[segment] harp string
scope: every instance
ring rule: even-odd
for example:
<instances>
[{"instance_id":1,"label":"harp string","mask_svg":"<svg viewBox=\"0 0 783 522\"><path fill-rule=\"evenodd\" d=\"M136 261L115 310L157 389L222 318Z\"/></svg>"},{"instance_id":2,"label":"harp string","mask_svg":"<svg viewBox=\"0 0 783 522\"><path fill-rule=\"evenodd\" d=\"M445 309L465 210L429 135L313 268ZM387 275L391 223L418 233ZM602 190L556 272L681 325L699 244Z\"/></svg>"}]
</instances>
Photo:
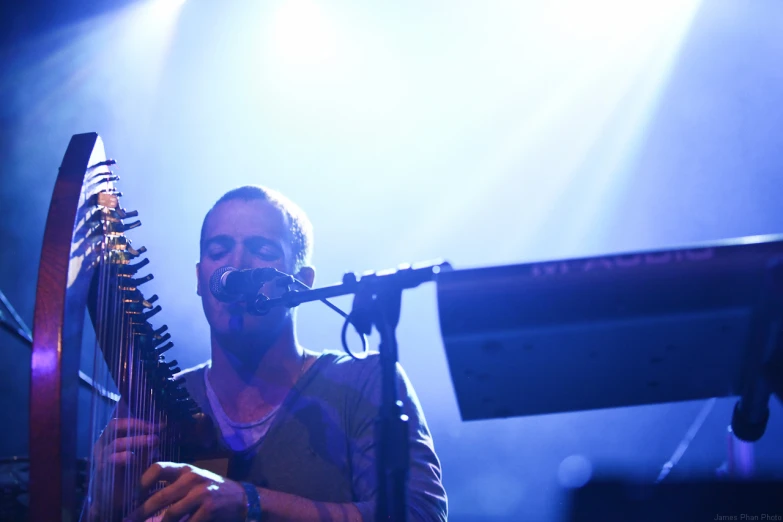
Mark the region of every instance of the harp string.
<instances>
[{"instance_id":1,"label":"harp string","mask_svg":"<svg viewBox=\"0 0 783 522\"><path fill-rule=\"evenodd\" d=\"M114 313L115 308L116 291L112 291L113 282L111 257L113 254L109 240L104 230L99 247L96 313L95 330L95 345L93 349L93 377L95 382L103 386L104 390L112 389L114 383L108 366L109 362L104 358L102 348L110 349L117 344L113 334L117 331L114 324L116 317ZM90 480L90 499L97 499L101 512L96 514L99 520L110 520L114 498L113 494L115 483L114 462L105 462L116 449L116 439L110 442L110 448L97 447L103 453L93 458L91 479L95 477L97 464L104 468L98 476L99 482ZM110 406L97 394L93 394L91 400L91 412L94 440L100 436L107 419L116 414L115 405Z\"/></svg>"},{"instance_id":2,"label":"harp string","mask_svg":"<svg viewBox=\"0 0 783 522\"><path fill-rule=\"evenodd\" d=\"M106 278L104 258L106 247L105 237L102 233L100 242L98 246L97 269L97 283L96 317L94 329L95 336L93 348L92 375L94 382L106 386L104 366L99 355L100 351L99 347L103 341L104 331L102 327L106 315L105 302L102 298L106 283ZM90 519L89 514L94 512L97 506L95 502L105 489L105 479L99 475L100 482L94 480L98 471L99 461L103 459L103 454L96 454L102 449L93 442L91 450L92 458L90 462L90 470L87 500L84 512ZM101 404L97 394L91 394L90 413L91 441L97 441L101 431ZM101 519L105 518L102 512L97 514Z\"/></svg>"},{"instance_id":3,"label":"harp string","mask_svg":"<svg viewBox=\"0 0 783 522\"><path fill-rule=\"evenodd\" d=\"M162 335L166 328L154 330L148 321L151 316L146 311L153 306L136 286L152 278L134 279L134 275L147 261L131 264L145 249L134 250L125 236L124 231L138 226L138 222L122 223L139 213L126 211L119 206L120 195L113 182L118 179L109 168L115 161L105 159L102 143L95 133L73 136L58 178L55 197L66 197L59 192L70 192L71 182L80 179L81 188L71 235L71 255L67 264L66 292L73 289L74 303L87 304L94 332L91 375L85 380L95 388L84 410L80 399L78 425L60 426L70 436L78 436L78 427L85 426L89 431L88 474L82 516L90 521L112 521L136 508L138 478L156 460L181 461L180 444L185 444L184 454L189 459L202 448L189 438L202 412L181 382L173 379L175 361L168 363L158 354L173 346L170 342L157 352L155 347L166 343L171 334ZM141 449L150 433L143 423L131 423L131 419L139 419L154 426L158 441L156 451L138 451L131 459L129 441ZM53 462L53 472L73 473L69 463ZM83 174L76 172L82 162L80 156L89 152L89 161ZM107 424L114 417L121 426L117 433L107 431ZM84 354L85 365L89 365L88 345L77 347ZM39 487L37 498L53 497L41 494L52 488ZM46 227L56 224L56 217L51 211ZM58 188L61 179L67 181L68 191ZM63 390L72 382L62 375ZM119 392L120 401L115 404L113 391ZM70 414L64 417L68 423L76 424ZM60 508L70 510L65 497ZM44 454L45 444L37 451ZM41 406L52 407L45 400ZM108 428L114 430L114 422Z\"/></svg>"},{"instance_id":4,"label":"harp string","mask_svg":"<svg viewBox=\"0 0 783 522\"><path fill-rule=\"evenodd\" d=\"M125 321L121 306L123 293L121 289L122 284L118 272L118 251L114 248L116 241L111 237L107 260L107 272L109 279L109 286L107 294L110 300L107 323L110 324L108 342L103 348L113 355L109 355L113 366L113 375L117 376L117 386L123 400L127 400L127 376L123 371L123 361L127 360L127 347L122 338L123 325ZM114 461L110 462L110 478L111 486L108 492L110 500L107 504L110 510L108 520L112 519L111 515L119 501L123 501L123 514L127 512L127 497L124 493L124 487L130 481L129 467L121 462ZM124 453L123 457L127 457L127 449L123 450L119 445L119 439L132 434L119 432L114 436L112 454ZM122 473L123 493L121 500L114 497L118 494L116 481L118 477L116 466L123 466L119 471ZM117 418L129 416L129 405L119 404Z\"/></svg>"},{"instance_id":5,"label":"harp string","mask_svg":"<svg viewBox=\"0 0 783 522\"><path fill-rule=\"evenodd\" d=\"M96 211L101 218L102 233L98 247L94 318L95 342L93 357L92 379L106 390L116 387L122 400L117 404L109 406L98 394L92 394L90 412L91 441L99 441L101 436L106 437L109 443L93 449L90 470L87 511L91 520L109 521L115 519L119 510L123 517L138 507L140 493L137 489L141 475L157 460L181 461L180 448L176 441L180 434L178 424L196 411L197 406L171 377L174 361L167 363L156 352L155 346L167 340L160 335L166 328L154 332L144 312L152 306L137 287L137 281L128 266L137 255L121 232L117 232L113 221L123 212L99 204ZM115 433L102 433L111 417L128 427ZM131 422L137 419L155 427L152 434L139 423ZM157 444L153 447L145 440L157 435ZM128 447L123 438L135 445L138 450Z\"/></svg>"},{"instance_id":6,"label":"harp string","mask_svg":"<svg viewBox=\"0 0 783 522\"><path fill-rule=\"evenodd\" d=\"M119 322L118 335L120 348L123 352L118 361L118 374L123 382L123 395L129 403L125 416L129 423L133 415L135 405L131 393L133 389L133 361L132 357L133 353L132 344L127 342L126 326L130 319L125 313L124 297L121 290L118 294L118 311L117 315ZM131 458L130 465L124 466L123 497L123 513L129 513L132 507L132 499L130 493L134 469L133 463L135 459ZM136 427L131 427L126 436L135 438L138 434ZM118 277L118 281L123 287L125 285L122 277ZM119 263L116 268L119 272Z\"/></svg>"},{"instance_id":7,"label":"harp string","mask_svg":"<svg viewBox=\"0 0 783 522\"><path fill-rule=\"evenodd\" d=\"M100 326L103 331L101 337L101 345L98 350L109 349L114 341L110 338L112 331L112 326L109 321L112 316L112 303L109 295L111 282L111 259L112 251L104 225L104 250L102 258L102 271L104 279L104 286L98 298L103 301L104 315L101 319ZM112 462L106 462L102 477L107 483L102 491L103 496L101 505L104 511L100 519L111 520L111 510L114 501L113 492L115 480L114 471L115 464ZM111 441L112 451L116 449L116 441ZM104 460L109 456L104 448ZM111 374L110 370L107 366L107 373ZM104 365L109 364L107 360Z\"/></svg>"}]
</instances>

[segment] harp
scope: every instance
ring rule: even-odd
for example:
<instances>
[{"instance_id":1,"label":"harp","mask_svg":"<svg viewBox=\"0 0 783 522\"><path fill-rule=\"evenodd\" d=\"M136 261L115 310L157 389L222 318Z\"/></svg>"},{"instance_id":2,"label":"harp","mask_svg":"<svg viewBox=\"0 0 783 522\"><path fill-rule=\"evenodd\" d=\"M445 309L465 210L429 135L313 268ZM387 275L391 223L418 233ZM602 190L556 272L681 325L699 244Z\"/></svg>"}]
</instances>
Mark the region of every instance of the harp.
<instances>
[{"instance_id":1,"label":"harp","mask_svg":"<svg viewBox=\"0 0 783 522\"><path fill-rule=\"evenodd\" d=\"M176 361L167 362L163 353L172 346L165 326L154 327L151 320L161 309L156 296L145 297L141 286L152 278L152 274L142 275L148 262L144 248L134 248L125 233L141 224L133 220L137 213L124 211L116 185L118 177L110 170L115 161L106 159L102 139L95 133L73 135L61 164L47 218L38 278L34 316L30 400L30 474L29 491L30 521L77 521L85 506L76 495L79 467L77 456L77 395L80 383L80 362L87 312L95 334L96 368L103 368L107 382L114 384L128 415L166 425L165 437L161 437L158 460L183 460L190 446L184 434L193 432L200 415L199 409L176 377ZM100 494L93 479L95 462L90 468L89 500ZM95 387L102 391L101 401L112 396L96 378ZM127 510L133 507L131 498L122 499ZM111 516L99 513L98 520L110 520ZM139 463L138 473L152 461Z\"/></svg>"}]
</instances>

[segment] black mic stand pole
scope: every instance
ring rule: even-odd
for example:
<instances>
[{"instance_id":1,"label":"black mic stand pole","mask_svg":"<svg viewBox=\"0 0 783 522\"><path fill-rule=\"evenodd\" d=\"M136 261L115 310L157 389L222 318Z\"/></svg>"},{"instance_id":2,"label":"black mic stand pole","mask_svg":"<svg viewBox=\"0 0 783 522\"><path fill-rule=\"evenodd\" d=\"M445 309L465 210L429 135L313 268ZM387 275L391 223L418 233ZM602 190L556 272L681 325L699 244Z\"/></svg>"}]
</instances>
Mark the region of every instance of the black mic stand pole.
<instances>
[{"instance_id":1,"label":"black mic stand pole","mask_svg":"<svg viewBox=\"0 0 783 522\"><path fill-rule=\"evenodd\" d=\"M392 284L378 284L378 280L361 285L355 295L352 312L349 317L359 333L369 335L374 324L380 335L379 351L381 370L381 404L375 426L375 434L377 451L378 497L376 512L376 522L405 522L407 518L407 485L409 462L408 417L403 413L403 405L397 395L397 373L398 351L396 332L401 310L402 288Z\"/></svg>"},{"instance_id":2,"label":"black mic stand pole","mask_svg":"<svg viewBox=\"0 0 783 522\"><path fill-rule=\"evenodd\" d=\"M364 274L359 280L352 272L344 276L343 283L313 290L289 291L279 298L268 299L262 296L254 303L248 305L248 312L264 316L272 307L281 305L291 307L307 302L343 295L355 294L354 303L349 319L359 333L369 335L374 325L381 337L379 349L381 365L381 402L375 435L377 448L378 494L376 522L407 522L407 484L409 465L408 417L403 413L403 405L397 396L397 375L398 347L396 337L396 328L400 318L402 290L415 287L424 282L433 280L439 272L451 268L447 262L426 264L415 267L405 266L395 271L390 271Z\"/></svg>"},{"instance_id":3,"label":"black mic stand pole","mask_svg":"<svg viewBox=\"0 0 783 522\"><path fill-rule=\"evenodd\" d=\"M750 327L751 335L746 351L744 375L745 388L735 406L730 427L739 440L754 443L762 437L766 429L770 413L769 400L773 394L783 403L783 258L774 258L767 266L759 302L752 316Z\"/></svg>"}]
</instances>

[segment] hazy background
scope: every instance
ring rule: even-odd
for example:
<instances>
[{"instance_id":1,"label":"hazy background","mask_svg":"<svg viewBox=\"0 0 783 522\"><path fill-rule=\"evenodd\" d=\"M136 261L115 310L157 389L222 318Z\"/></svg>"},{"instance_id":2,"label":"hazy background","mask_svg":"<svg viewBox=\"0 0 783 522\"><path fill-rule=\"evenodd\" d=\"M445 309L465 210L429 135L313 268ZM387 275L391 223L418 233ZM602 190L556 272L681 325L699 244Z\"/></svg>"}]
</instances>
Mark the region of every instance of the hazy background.
<instances>
[{"instance_id":1,"label":"hazy background","mask_svg":"<svg viewBox=\"0 0 783 522\"><path fill-rule=\"evenodd\" d=\"M139 210L143 226L129 233L136 246L147 245L155 279L144 288L161 296L160 322L167 323L177 346L171 354L186 367L208 358L208 330L194 289L200 220L218 195L240 184L256 183L280 189L306 209L315 225L317 284L335 283L345 271L388 268L402 262L444 257L460 268L671 246L704 240L783 232L780 196L783 191L783 3L775 0L558 1L426 2L367 3L278 0L266 2L37 0L3 7L0 89L0 287L30 324L44 223L58 166L72 133L96 131L104 138L108 155L117 159L125 208ZM442 461L452 520L512 521L555 517L562 502L561 487L589 462L593 472L611 468L653 482L704 404L700 402L469 423L461 422L440 337L434 286L406 292L399 332L401 359L421 399ZM0 454L26 455L29 349L0 331ZM711 474L725 459L725 435L733 400L719 400L673 475ZM339 349L340 317L313 303L300 309L301 341L312 349ZM775 401L767 434L757 446L758 464L765 473L782 475L783 410Z\"/></svg>"}]
</instances>

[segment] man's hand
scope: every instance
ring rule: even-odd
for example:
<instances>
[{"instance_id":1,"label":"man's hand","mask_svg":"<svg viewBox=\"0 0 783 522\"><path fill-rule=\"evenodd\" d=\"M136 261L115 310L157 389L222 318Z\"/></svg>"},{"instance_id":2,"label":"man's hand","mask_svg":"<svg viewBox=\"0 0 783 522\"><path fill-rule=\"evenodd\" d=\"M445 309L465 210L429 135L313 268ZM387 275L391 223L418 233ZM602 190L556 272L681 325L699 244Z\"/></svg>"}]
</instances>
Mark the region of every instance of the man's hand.
<instances>
[{"instance_id":1,"label":"man's hand","mask_svg":"<svg viewBox=\"0 0 783 522\"><path fill-rule=\"evenodd\" d=\"M244 521L246 517L247 501L244 489L240 484L205 470L190 465L167 462L159 462L152 465L141 477L141 491L148 491L160 481L166 481L168 485L152 494L141 506L126 518L131 521L140 522L145 520L161 510L166 509L162 522L178 522L188 515L187 522L200 522L219 521L223 522Z\"/></svg>"},{"instance_id":2,"label":"man's hand","mask_svg":"<svg viewBox=\"0 0 783 522\"><path fill-rule=\"evenodd\" d=\"M131 463L139 452L153 456L155 447L158 443L158 427L151 423L139 419L127 418L113 418L108 424L94 447L94 458L100 470L112 466L125 466Z\"/></svg>"},{"instance_id":3,"label":"man's hand","mask_svg":"<svg viewBox=\"0 0 783 522\"><path fill-rule=\"evenodd\" d=\"M127 475L134 484L139 475L133 476L125 471L137 469L139 474L145 469L149 462L156 459L159 427L151 423L137 419L119 417L110 421L93 448L93 459L95 463L96 475L93 482L96 486L91 512L96 515L107 510L112 513L112 518L122 509L131 484L125 484Z\"/></svg>"}]
</instances>

